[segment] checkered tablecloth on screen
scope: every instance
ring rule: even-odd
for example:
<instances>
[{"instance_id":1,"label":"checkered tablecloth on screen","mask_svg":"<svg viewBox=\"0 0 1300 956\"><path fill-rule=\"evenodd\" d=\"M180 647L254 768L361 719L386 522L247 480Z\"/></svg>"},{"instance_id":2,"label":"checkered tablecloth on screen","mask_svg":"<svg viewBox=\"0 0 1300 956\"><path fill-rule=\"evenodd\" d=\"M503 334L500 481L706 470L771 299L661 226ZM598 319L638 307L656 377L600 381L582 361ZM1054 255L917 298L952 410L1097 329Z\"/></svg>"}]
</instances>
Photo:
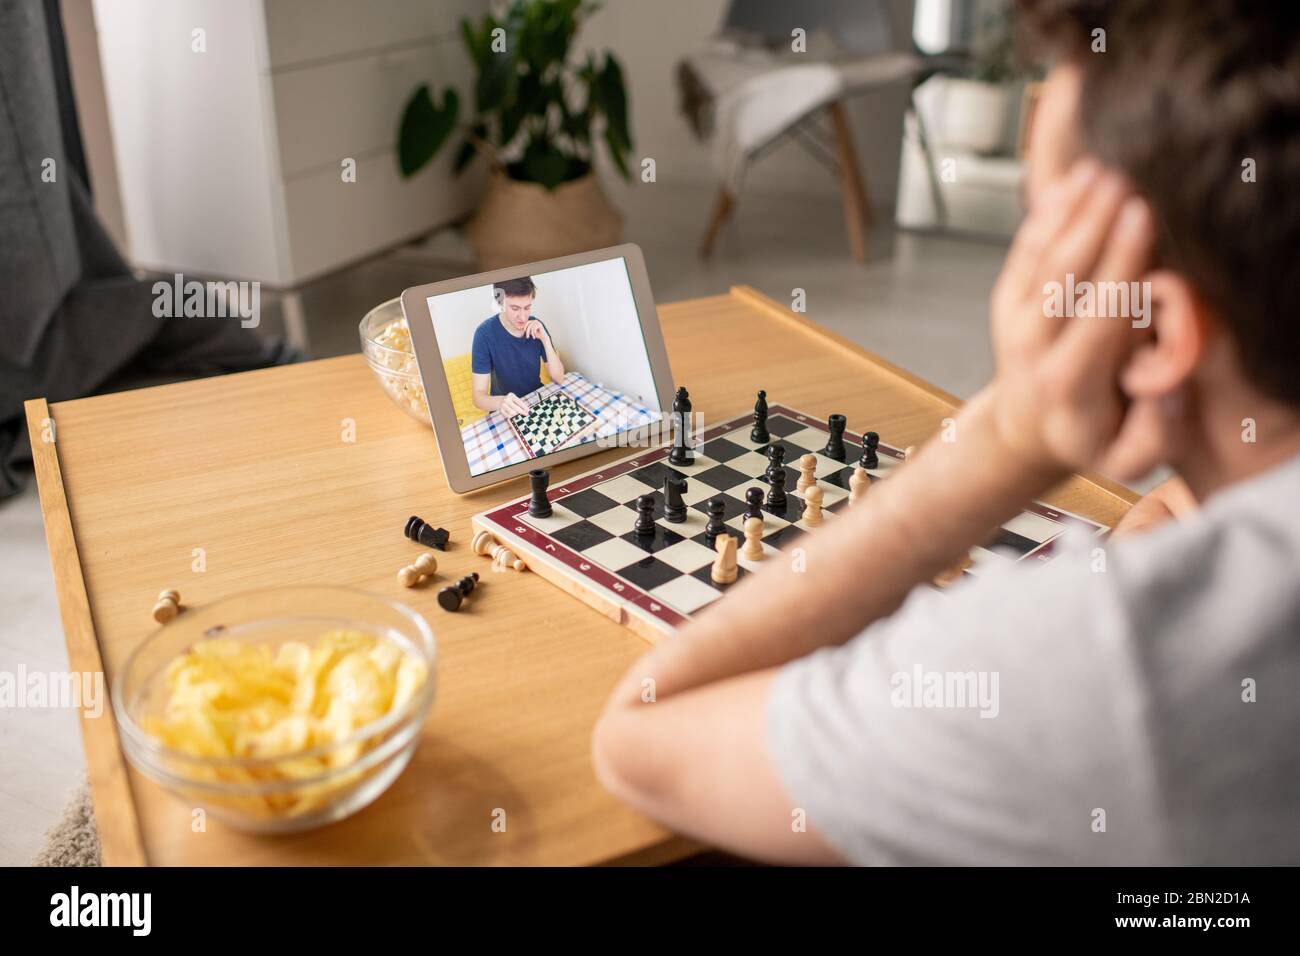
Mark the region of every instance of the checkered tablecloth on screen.
<instances>
[{"instance_id":1,"label":"checkered tablecloth on screen","mask_svg":"<svg viewBox=\"0 0 1300 956\"><path fill-rule=\"evenodd\" d=\"M550 383L524 397L530 407L558 391L564 392L592 413L597 418L597 425L591 436L593 440L633 428L644 427L658 420L659 415L620 393L606 389L589 381L578 372L569 372L560 383ZM466 451L470 474L475 475L529 459L529 453L501 414L495 411L461 430L461 438Z\"/></svg>"}]
</instances>

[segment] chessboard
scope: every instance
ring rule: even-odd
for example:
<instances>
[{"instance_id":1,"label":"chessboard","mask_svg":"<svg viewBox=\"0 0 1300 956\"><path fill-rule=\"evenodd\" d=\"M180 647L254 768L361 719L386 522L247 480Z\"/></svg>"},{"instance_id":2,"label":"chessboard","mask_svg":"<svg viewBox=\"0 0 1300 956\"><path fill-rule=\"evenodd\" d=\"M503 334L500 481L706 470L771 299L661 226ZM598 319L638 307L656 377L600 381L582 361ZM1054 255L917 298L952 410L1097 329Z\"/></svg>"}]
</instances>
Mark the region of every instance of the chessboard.
<instances>
[{"instance_id":1,"label":"chessboard","mask_svg":"<svg viewBox=\"0 0 1300 956\"><path fill-rule=\"evenodd\" d=\"M530 456L535 458L549 453L563 447L596 421L596 417L572 397L562 392L555 392L531 407L526 415L515 415L509 419L509 423Z\"/></svg>"},{"instance_id":2,"label":"chessboard","mask_svg":"<svg viewBox=\"0 0 1300 956\"><path fill-rule=\"evenodd\" d=\"M717 554L706 530L709 499L720 499L727 532L742 542L747 489L767 487L768 445L779 442L785 449L787 506L778 514L764 506L762 548L765 557L797 547L803 535L818 531L803 522L804 494L797 490L800 457L810 453L816 456L814 476L823 493L822 527L837 519L849 504L850 479L862 453L862 434L843 432L844 460L824 454L831 433L827 421L777 404L768 408L769 443L751 441L752 413L707 428L693 439L694 461L688 465L669 465L667 447L638 449L624 458L548 488L552 514L544 518L529 516L529 495L474 516L475 530L487 531L521 558L529 569L652 642L668 635L735 584L714 584L710 569ZM1072 527L1096 535L1107 530L1106 526L1037 502L1006 523L986 545L972 549L960 574L976 576L998 562L1050 559L1058 538ZM670 523L664 517L665 478L685 478L686 521ZM872 481L882 480L905 462L904 450L882 442L877 447L878 466L867 470ZM654 534L637 533L637 500L649 494L656 500ZM741 556L737 559L738 581L764 564Z\"/></svg>"}]
</instances>

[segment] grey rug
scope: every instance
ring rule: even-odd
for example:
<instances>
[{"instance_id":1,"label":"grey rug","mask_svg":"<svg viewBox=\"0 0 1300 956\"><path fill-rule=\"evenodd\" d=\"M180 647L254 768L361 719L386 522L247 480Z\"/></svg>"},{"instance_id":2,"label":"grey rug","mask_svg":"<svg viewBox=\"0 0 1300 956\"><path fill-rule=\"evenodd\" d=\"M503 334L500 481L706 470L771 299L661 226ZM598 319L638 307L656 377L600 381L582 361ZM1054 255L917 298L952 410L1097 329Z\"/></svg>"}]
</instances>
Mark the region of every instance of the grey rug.
<instances>
[{"instance_id":1,"label":"grey rug","mask_svg":"<svg viewBox=\"0 0 1300 956\"><path fill-rule=\"evenodd\" d=\"M32 866L49 867L89 867L102 865L100 844L93 809L88 782L83 779L71 796L61 819L46 834L45 843L32 862Z\"/></svg>"}]
</instances>

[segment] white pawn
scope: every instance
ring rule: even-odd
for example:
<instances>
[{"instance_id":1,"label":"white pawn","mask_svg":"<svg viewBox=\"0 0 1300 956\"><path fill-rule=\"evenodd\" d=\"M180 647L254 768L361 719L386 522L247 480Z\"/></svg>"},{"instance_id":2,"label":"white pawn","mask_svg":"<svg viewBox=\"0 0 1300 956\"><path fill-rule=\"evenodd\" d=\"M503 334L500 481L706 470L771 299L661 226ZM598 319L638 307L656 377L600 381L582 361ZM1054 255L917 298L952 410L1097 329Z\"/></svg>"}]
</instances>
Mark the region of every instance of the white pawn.
<instances>
[{"instance_id":1,"label":"white pawn","mask_svg":"<svg viewBox=\"0 0 1300 956\"><path fill-rule=\"evenodd\" d=\"M850 477L850 490L849 501L853 505L864 497L870 485L870 478L868 472L862 466L856 466Z\"/></svg>"},{"instance_id":2,"label":"white pawn","mask_svg":"<svg viewBox=\"0 0 1300 956\"><path fill-rule=\"evenodd\" d=\"M763 559L764 555L762 541L763 520L758 517L749 517L744 523L745 544L741 553L744 558L755 561Z\"/></svg>"},{"instance_id":3,"label":"white pawn","mask_svg":"<svg viewBox=\"0 0 1300 956\"><path fill-rule=\"evenodd\" d=\"M805 454L800 459L799 465L801 470L801 474L796 486L796 490L801 493L805 492L809 488L816 484L815 474L816 462L816 456L812 454Z\"/></svg>"},{"instance_id":4,"label":"white pawn","mask_svg":"<svg viewBox=\"0 0 1300 956\"><path fill-rule=\"evenodd\" d=\"M806 491L804 495L805 509L802 516L803 523L809 527L820 526L823 522L822 507L824 494L821 487L815 485Z\"/></svg>"}]
</instances>

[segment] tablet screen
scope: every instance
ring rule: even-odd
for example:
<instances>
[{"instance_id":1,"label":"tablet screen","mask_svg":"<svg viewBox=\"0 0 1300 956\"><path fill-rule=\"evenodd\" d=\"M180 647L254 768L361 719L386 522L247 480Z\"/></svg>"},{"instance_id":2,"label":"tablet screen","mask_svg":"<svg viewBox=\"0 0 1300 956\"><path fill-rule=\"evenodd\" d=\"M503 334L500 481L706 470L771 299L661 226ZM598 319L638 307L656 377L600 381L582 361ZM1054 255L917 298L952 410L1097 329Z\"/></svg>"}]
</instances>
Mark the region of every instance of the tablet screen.
<instances>
[{"instance_id":1,"label":"tablet screen","mask_svg":"<svg viewBox=\"0 0 1300 956\"><path fill-rule=\"evenodd\" d=\"M471 477L592 442L613 447L660 426L664 418L625 260L615 258L547 272L524 274L467 289L430 296L426 299Z\"/></svg>"}]
</instances>

